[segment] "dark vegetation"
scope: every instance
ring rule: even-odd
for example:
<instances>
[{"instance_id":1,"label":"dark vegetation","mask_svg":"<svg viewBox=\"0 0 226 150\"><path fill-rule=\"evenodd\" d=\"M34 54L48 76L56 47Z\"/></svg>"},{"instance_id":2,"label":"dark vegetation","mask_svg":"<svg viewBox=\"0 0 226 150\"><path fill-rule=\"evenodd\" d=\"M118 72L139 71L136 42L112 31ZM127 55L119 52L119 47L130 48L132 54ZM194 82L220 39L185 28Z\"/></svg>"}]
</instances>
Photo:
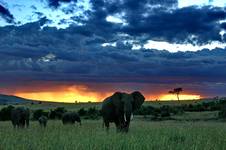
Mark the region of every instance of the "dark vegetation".
<instances>
[{"instance_id":1,"label":"dark vegetation","mask_svg":"<svg viewBox=\"0 0 226 150\"><path fill-rule=\"evenodd\" d=\"M0 120L2 121L6 121L11 119L11 110L15 107L10 105L6 107L5 107L0 110Z\"/></svg>"},{"instance_id":2,"label":"dark vegetation","mask_svg":"<svg viewBox=\"0 0 226 150\"><path fill-rule=\"evenodd\" d=\"M170 116L175 115L182 114L185 112L194 112L213 111L219 111L218 117L221 118L226 118L226 100L220 100L218 101L214 101L204 102L193 104L184 104L176 106L168 105L164 105L158 108L159 107L154 107L150 105L143 106L138 110L135 113L135 115L142 115L145 117L149 115L153 116L152 117L152 119L157 119L170 118Z\"/></svg>"},{"instance_id":3,"label":"dark vegetation","mask_svg":"<svg viewBox=\"0 0 226 150\"><path fill-rule=\"evenodd\" d=\"M79 109L78 112L79 116L83 117L85 119L98 119L101 115L101 111L99 110L94 107L91 107L87 109L83 108Z\"/></svg>"},{"instance_id":4,"label":"dark vegetation","mask_svg":"<svg viewBox=\"0 0 226 150\"><path fill-rule=\"evenodd\" d=\"M185 112L193 112L214 111L218 111L218 118L222 119L226 118L226 100L217 100L213 101L199 102L191 104L171 105L162 105L161 107L153 106L150 104L144 105L138 110L134 112L134 115L139 115L144 117L145 118L149 117L152 120L159 120L172 119L170 116L183 114ZM53 120L57 119L61 119L63 114L68 111L68 110L63 107L56 107L55 109L47 110L42 109L32 110L31 115L31 119L36 120L41 116L45 116ZM101 110L95 107L83 107L79 109L78 108L77 112L79 116L83 119L100 119L101 117ZM0 121L5 121L10 120L11 116L11 110L15 107L11 105L8 106L4 107L0 110Z\"/></svg>"}]
</instances>

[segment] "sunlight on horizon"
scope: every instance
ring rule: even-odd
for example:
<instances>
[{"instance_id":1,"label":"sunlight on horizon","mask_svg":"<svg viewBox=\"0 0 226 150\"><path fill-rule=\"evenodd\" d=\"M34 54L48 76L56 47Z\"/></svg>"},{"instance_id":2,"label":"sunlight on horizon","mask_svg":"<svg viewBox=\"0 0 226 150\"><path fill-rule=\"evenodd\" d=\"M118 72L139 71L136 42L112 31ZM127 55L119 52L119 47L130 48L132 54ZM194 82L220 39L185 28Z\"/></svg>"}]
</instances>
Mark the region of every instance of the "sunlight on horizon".
<instances>
[{"instance_id":1,"label":"sunlight on horizon","mask_svg":"<svg viewBox=\"0 0 226 150\"><path fill-rule=\"evenodd\" d=\"M104 98L111 95L113 93L106 92L102 93L90 90L89 90L87 86L79 85L76 85L72 86L66 86L58 87L58 90L46 91L34 91L30 92L22 91L17 91L14 95L25 98L35 100L47 101L60 102L70 103L81 102L97 102L103 100L103 98Z\"/></svg>"},{"instance_id":2,"label":"sunlight on horizon","mask_svg":"<svg viewBox=\"0 0 226 150\"><path fill-rule=\"evenodd\" d=\"M106 98L107 97L113 94L114 93L102 93L102 94L95 92L90 92L84 93L86 94L76 91L69 91L65 92L64 91L60 92L21 92L15 93L15 95L20 97L28 99L44 101L53 102L75 103L80 102L100 102ZM155 96L156 98L145 95L146 99L146 101L154 101L154 99L156 99L162 101L166 101L177 100L177 95L167 94L165 95ZM201 96L199 95L181 94L183 95L179 95L179 99L182 100L197 100L201 98Z\"/></svg>"},{"instance_id":3,"label":"sunlight on horizon","mask_svg":"<svg viewBox=\"0 0 226 150\"><path fill-rule=\"evenodd\" d=\"M85 95L77 94L79 93L67 92L34 92L30 93L17 93L14 95L28 99L37 100L45 101L60 102L70 103L83 102L97 102L101 100L101 96L100 96L95 93L90 93Z\"/></svg>"},{"instance_id":4,"label":"sunlight on horizon","mask_svg":"<svg viewBox=\"0 0 226 150\"><path fill-rule=\"evenodd\" d=\"M179 95L179 100L197 100L201 99L201 96L199 95L186 94L183 94ZM178 100L176 95L172 94L165 94L167 95L163 95L158 99L161 101L165 101Z\"/></svg>"}]
</instances>

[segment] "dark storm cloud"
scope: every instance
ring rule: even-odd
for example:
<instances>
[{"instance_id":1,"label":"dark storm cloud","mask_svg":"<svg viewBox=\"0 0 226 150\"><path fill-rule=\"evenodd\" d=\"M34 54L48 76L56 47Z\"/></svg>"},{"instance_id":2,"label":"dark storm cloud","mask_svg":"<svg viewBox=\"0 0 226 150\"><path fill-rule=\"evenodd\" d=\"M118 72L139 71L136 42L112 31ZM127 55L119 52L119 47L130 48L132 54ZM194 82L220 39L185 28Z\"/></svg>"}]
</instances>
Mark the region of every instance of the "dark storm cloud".
<instances>
[{"instance_id":1,"label":"dark storm cloud","mask_svg":"<svg viewBox=\"0 0 226 150\"><path fill-rule=\"evenodd\" d=\"M0 16L8 23L14 23L14 17L7 8L6 8L0 4Z\"/></svg>"},{"instance_id":2,"label":"dark storm cloud","mask_svg":"<svg viewBox=\"0 0 226 150\"><path fill-rule=\"evenodd\" d=\"M119 33L131 35L128 40L138 40L140 44L145 44L148 40L165 41L172 43L189 43L203 45L211 42L212 41L217 41L224 42L226 38L222 38L219 32L224 29L225 29L224 24L220 24L219 21L226 19L226 9L224 8L207 6L203 7L193 6L181 8L177 8L178 3L177 0L145 0L141 1L133 0L113 0L109 1L101 0L92 0L90 2L92 6L92 10L85 11L83 14L89 19L87 20L80 16L71 17L72 20L84 25L78 28L83 32L91 31L93 35L100 36L107 41L121 41L122 37L118 36ZM110 15L117 15L121 14L127 25L113 23L106 21L106 17ZM61 1L66 3L73 2L73 0L48 0L50 6L57 9ZM62 11L68 14L74 14L76 11L76 7L69 5L68 7L64 7ZM61 20L60 24L64 23L68 24L68 20Z\"/></svg>"},{"instance_id":3,"label":"dark storm cloud","mask_svg":"<svg viewBox=\"0 0 226 150\"><path fill-rule=\"evenodd\" d=\"M62 81L66 80L71 81L109 82L165 83L192 83L215 82L225 82L226 70L221 68L226 68L226 49L216 49L211 51L206 49L196 52L183 52L171 53L167 51L147 50L142 49L133 51L131 49L131 45L121 42L117 42L115 47L111 46L102 47L101 45L106 39L102 36L95 34L86 27L87 31L80 26L72 26L66 29L59 29L52 27L44 27L41 31L40 27L48 21L45 17L39 21L23 25L18 27L14 26L0 27L0 54L1 59L0 62L1 80L4 81L10 77L10 80L19 78L22 80L47 80ZM24 75L26 73L26 79Z\"/></svg>"},{"instance_id":4,"label":"dark storm cloud","mask_svg":"<svg viewBox=\"0 0 226 150\"><path fill-rule=\"evenodd\" d=\"M185 43L200 44L200 45L208 43L211 41L222 41L221 37L219 33L224 27L218 21L226 19L226 12L225 8L213 7L208 6L202 7L193 6L189 7L180 8L176 8L177 1L151 1L147 0L143 1L131 0L118 1L116 0L110 1L96 0L91 1L94 11L90 16L91 19L87 22L92 23L98 27L100 26L102 30L106 29L111 33L119 32L122 33L126 33L134 37L146 39L142 42L146 42L146 40L154 40L167 41L173 43ZM107 26L105 18L109 15L113 15L117 14L124 13L123 19L129 24L115 28L115 26L111 27Z\"/></svg>"},{"instance_id":5,"label":"dark storm cloud","mask_svg":"<svg viewBox=\"0 0 226 150\"><path fill-rule=\"evenodd\" d=\"M58 8L60 5L60 3L66 3L75 2L76 4L77 0L47 0L49 6L54 8Z\"/></svg>"},{"instance_id":6,"label":"dark storm cloud","mask_svg":"<svg viewBox=\"0 0 226 150\"><path fill-rule=\"evenodd\" d=\"M222 23L221 26L225 31L226 29L226 23Z\"/></svg>"},{"instance_id":7,"label":"dark storm cloud","mask_svg":"<svg viewBox=\"0 0 226 150\"><path fill-rule=\"evenodd\" d=\"M134 18L133 14L126 16L129 26L123 27L123 31L133 36L137 36L146 35L148 39L153 39L166 41L174 43L184 43L203 44L207 43L211 41L221 41L221 37L219 33L222 29L219 23L218 24L219 20L226 19L226 10L219 8L205 7L201 7L201 8L193 6L194 7L189 7L173 10L172 12L162 11L158 11L145 17L142 16L142 14L138 15Z\"/></svg>"}]
</instances>

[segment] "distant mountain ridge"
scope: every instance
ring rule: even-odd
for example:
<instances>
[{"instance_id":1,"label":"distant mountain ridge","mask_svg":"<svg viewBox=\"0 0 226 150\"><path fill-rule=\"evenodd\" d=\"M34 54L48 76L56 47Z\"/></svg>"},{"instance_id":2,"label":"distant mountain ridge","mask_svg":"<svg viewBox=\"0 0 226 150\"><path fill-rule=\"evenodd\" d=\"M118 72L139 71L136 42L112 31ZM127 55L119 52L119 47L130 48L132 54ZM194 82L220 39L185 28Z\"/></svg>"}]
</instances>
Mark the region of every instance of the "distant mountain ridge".
<instances>
[{"instance_id":1,"label":"distant mountain ridge","mask_svg":"<svg viewBox=\"0 0 226 150\"><path fill-rule=\"evenodd\" d=\"M24 103L33 102L33 100L27 99L21 97L10 95L0 94L0 104L20 104Z\"/></svg>"}]
</instances>

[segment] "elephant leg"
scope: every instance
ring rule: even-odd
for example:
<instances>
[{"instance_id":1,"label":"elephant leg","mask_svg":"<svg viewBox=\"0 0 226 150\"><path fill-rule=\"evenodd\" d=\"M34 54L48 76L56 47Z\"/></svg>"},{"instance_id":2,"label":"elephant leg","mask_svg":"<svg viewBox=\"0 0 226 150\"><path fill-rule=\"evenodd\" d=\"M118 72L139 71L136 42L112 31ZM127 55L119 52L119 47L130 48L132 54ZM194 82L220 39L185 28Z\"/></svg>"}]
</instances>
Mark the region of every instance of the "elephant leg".
<instances>
[{"instance_id":1,"label":"elephant leg","mask_svg":"<svg viewBox=\"0 0 226 150\"><path fill-rule=\"evenodd\" d=\"M23 119L22 118L19 122L19 124L20 128L24 128L25 126L25 120Z\"/></svg>"},{"instance_id":2,"label":"elephant leg","mask_svg":"<svg viewBox=\"0 0 226 150\"><path fill-rule=\"evenodd\" d=\"M126 134L129 130L129 128L130 122L126 122L125 126L124 126L123 130Z\"/></svg>"},{"instance_id":3,"label":"elephant leg","mask_svg":"<svg viewBox=\"0 0 226 150\"><path fill-rule=\"evenodd\" d=\"M16 125L15 121L12 121L12 124L15 130L16 127Z\"/></svg>"},{"instance_id":4,"label":"elephant leg","mask_svg":"<svg viewBox=\"0 0 226 150\"><path fill-rule=\"evenodd\" d=\"M107 133L109 131L109 127L110 125L108 121L104 121L104 122L106 129Z\"/></svg>"},{"instance_id":5,"label":"elephant leg","mask_svg":"<svg viewBox=\"0 0 226 150\"><path fill-rule=\"evenodd\" d=\"M26 122L27 121L23 120L23 125L22 123L24 129L26 123Z\"/></svg>"},{"instance_id":6,"label":"elephant leg","mask_svg":"<svg viewBox=\"0 0 226 150\"><path fill-rule=\"evenodd\" d=\"M119 121L115 121L116 131L119 132L120 132L120 126Z\"/></svg>"},{"instance_id":7,"label":"elephant leg","mask_svg":"<svg viewBox=\"0 0 226 150\"><path fill-rule=\"evenodd\" d=\"M29 119L27 119L26 122L26 126L28 129L29 125Z\"/></svg>"},{"instance_id":8,"label":"elephant leg","mask_svg":"<svg viewBox=\"0 0 226 150\"><path fill-rule=\"evenodd\" d=\"M16 129L17 125L16 127L16 124L13 124L14 129Z\"/></svg>"},{"instance_id":9,"label":"elephant leg","mask_svg":"<svg viewBox=\"0 0 226 150\"><path fill-rule=\"evenodd\" d=\"M119 128L121 132L123 131L125 124L124 117L121 115L119 118Z\"/></svg>"}]
</instances>

